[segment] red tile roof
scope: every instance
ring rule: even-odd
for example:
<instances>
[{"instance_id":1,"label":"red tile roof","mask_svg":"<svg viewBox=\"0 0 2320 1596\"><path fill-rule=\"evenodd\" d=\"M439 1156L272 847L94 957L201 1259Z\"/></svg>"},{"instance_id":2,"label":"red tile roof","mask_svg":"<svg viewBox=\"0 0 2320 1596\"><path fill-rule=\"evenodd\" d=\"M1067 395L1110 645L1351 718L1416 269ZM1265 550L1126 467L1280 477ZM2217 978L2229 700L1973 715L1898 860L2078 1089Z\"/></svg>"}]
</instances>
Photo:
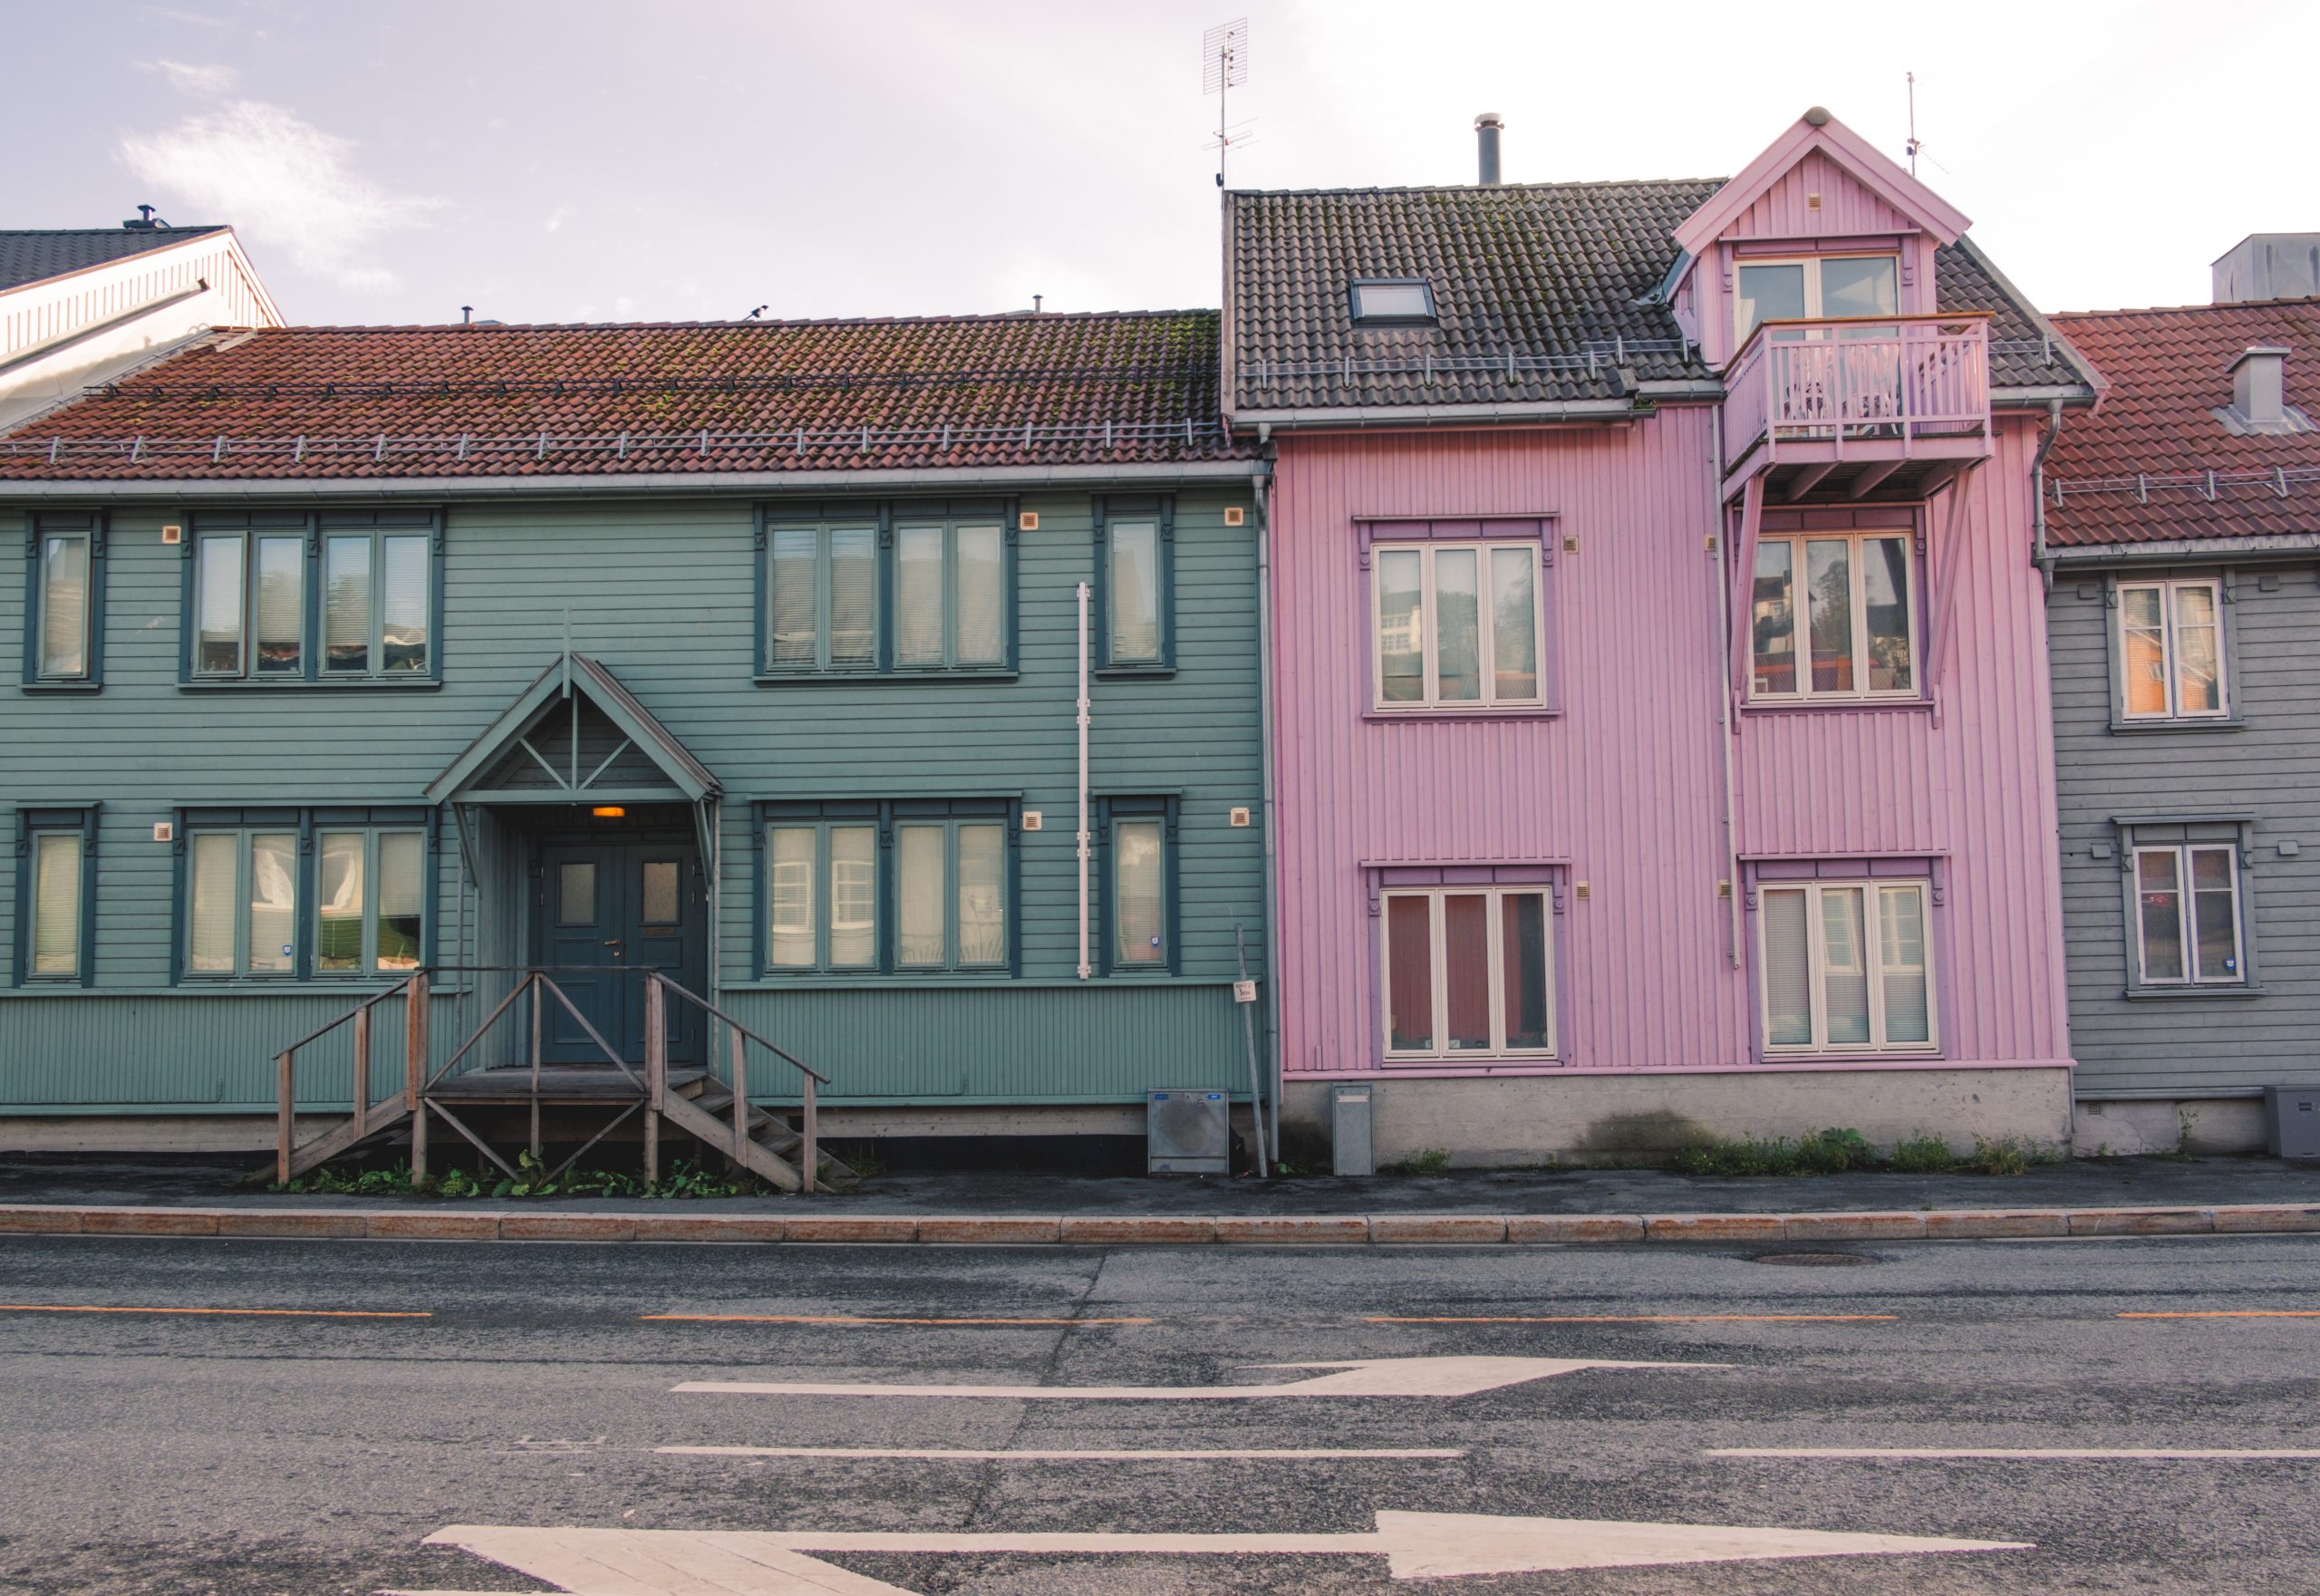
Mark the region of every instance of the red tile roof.
<instances>
[{"instance_id":1,"label":"red tile roof","mask_svg":"<svg viewBox=\"0 0 2320 1596\"><path fill-rule=\"evenodd\" d=\"M2189 538L2320 533L2320 430L2281 434L2236 434L2215 413L2233 401L2232 362L2251 344L2286 346L2286 401L2320 423L2320 300L2302 299L2175 308L2059 314L2052 319L2110 383L2107 397L2094 414L2069 416L2046 463L2049 541L2063 547Z\"/></svg>"},{"instance_id":2,"label":"red tile roof","mask_svg":"<svg viewBox=\"0 0 2320 1596\"><path fill-rule=\"evenodd\" d=\"M1214 311L798 322L604 325L290 328L224 335L27 423L0 442L0 479L328 479L863 469L917 467L1160 463L1237 458L1244 453L1220 428L1217 314Z\"/></svg>"}]
</instances>

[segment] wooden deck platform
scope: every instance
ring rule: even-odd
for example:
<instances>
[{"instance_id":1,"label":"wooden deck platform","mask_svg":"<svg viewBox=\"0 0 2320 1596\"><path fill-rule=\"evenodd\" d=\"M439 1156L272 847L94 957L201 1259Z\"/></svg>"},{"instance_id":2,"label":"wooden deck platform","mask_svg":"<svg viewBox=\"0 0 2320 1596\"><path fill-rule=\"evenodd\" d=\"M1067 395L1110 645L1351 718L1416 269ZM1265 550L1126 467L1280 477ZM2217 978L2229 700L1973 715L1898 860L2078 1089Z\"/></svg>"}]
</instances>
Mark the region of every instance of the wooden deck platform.
<instances>
[{"instance_id":1,"label":"wooden deck platform","mask_svg":"<svg viewBox=\"0 0 2320 1596\"><path fill-rule=\"evenodd\" d=\"M614 1104L640 1099L645 1096L641 1068L634 1079L612 1065L543 1066L538 1073L536 1097L545 1106ZM425 1098L459 1103L528 1104L535 1097L533 1073L527 1065L484 1069L446 1076L424 1088ZM694 1084L710 1079L707 1069L672 1066L667 1072L668 1090L691 1096Z\"/></svg>"}]
</instances>

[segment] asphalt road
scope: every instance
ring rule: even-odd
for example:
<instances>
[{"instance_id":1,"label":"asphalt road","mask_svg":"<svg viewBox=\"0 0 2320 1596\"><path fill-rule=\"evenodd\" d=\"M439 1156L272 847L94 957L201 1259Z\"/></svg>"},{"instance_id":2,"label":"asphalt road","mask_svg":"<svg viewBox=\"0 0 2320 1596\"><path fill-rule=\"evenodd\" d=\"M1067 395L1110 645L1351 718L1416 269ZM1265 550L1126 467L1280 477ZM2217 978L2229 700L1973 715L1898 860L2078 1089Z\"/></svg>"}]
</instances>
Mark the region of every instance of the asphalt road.
<instances>
[{"instance_id":1,"label":"asphalt road","mask_svg":"<svg viewBox=\"0 0 2320 1596\"><path fill-rule=\"evenodd\" d=\"M450 1525L644 1530L1347 1536L1280 1550L838 1550L817 1558L905 1591L997 1593L1281 1591L1760 1592L2320 1591L2320 1458L1718 1456L1730 1449L2320 1450L2320 1237L1853 1246L1874 1263L1814 1267L1760 1263L1734 1250L835 1249L22 1239L0 1243L0 1589L28 1591L352 1593L556 1588L426 1537ZM1386 1526L1421 1522L1459 1558L1498 1555L1494 1533L1398 1514L1742 1526L2031 1543L2033 1548L1623 1566L1395 1581ZM676 1392L684 1382L1212 1388L1310 1381L1321 1374L1248 1365L1378 1359L1371 1384L1506 1380L1467 1396L1356 1395L1181 1400ZM1681 1529L1620 1533L1547 1526L1545 1543L1629 1556L1702 1544ZM1004 1451L1003 1459L669 1453L683 1446ZM1336 1451L1336 1457L1030 1458L1031 1451ZM1726 1364L1654 1369L1410 1364L1445 1357ZM605 1574L602 1591L749 1590L701 1573L692 1586ZM618 1542L621 1556L710 1557L682 1537ZM31 1305L233 1310L237 1312L26 1312ZM763 1591L851 1588L767 1572ZM865 1320L1037 1320L1016 1324L818 1322Z\"/></svg>"}]
</instances>

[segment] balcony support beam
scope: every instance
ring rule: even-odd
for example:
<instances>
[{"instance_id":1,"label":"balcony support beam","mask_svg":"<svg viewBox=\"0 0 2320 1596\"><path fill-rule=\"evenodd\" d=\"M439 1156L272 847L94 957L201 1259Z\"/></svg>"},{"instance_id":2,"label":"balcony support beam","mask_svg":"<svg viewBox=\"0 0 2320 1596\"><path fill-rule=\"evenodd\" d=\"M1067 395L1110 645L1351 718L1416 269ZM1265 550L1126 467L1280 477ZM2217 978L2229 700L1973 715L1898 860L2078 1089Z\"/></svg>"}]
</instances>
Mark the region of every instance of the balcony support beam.
<instances>
[{"instance_id":1,"label":"balcony support beam","mask_svg":"<svg viewBox=\"0 0 2320 1596\"><path fill-rule=\"evenodd\" d=\"M1764 474L1760 471L1748 477L1742 489L1742 525L1735 558L1737 566L1733 585L1732 645L1732 680L1735 695L1745 695L1745 683L1749 682L1750 653L1754 631L1751 622L1755 567L1762 524L1764 489ZM1736 731L1739 723L1736 716L1733 724Z\"/></svg>"},{"instance_id":2,"label":"balcony support beam","mask_svg":"<svg viewBox=\"0 0 2320 1596\"><path fill-rule=\"evenodd\" d=\"M1849 488L1849 498L1854 500L1863 499L1899 469L1904 462L1902 459L1896 457L1866 465L1857 475Z\"/></svg>"},{"instance_id":3,"label":"balcony support beam","mask_svg":"<svg viewBox=\"0 0 2320 1596\"><path fill-rule=\"evenodd\" d=\"M1801 500L1835 469L1838 460L1829 460L1810 464L1800 468L1795 477L1789 481L1783 496L1785 502L1795 502Z\"/></svg>"}]
</instances>

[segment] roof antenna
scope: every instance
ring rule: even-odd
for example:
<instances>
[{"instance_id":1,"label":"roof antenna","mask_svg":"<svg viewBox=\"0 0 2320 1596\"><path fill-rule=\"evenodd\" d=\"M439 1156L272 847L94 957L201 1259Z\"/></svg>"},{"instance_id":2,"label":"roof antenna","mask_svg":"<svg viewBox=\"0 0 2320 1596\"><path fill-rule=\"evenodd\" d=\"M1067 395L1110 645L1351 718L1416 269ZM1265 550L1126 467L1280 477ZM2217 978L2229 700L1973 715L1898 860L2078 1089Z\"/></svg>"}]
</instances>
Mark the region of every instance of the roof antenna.
<instances>
[{"instance_id":1,"label":"roof antenna","mask_svg":"<svg viewBox=\"0 0 2320 1596\"><path fill-rule=\"evenodd\" d=\"M1253 119L1237 125L1228 123L1226 111L1230 88L1248 82L1250 44L1249 21L1246 16L1207 30L1204 36L1204 92L1219 96L1219 121L1215 137L1206 147L1218 150L1218 169L1214 181L1220 189L1226 185L1226 160L1232 149L1254 142L1254 135L1245 131Z\"/></svg>"},{"instance_id":2,"label":"roof antenna","mask_svg":"<svg viewBox=\"0 0 2320 1596\"><path fill-rule=\"evenodd\" d=\"M1922 146L1916 133L1914 109L1914 71L1907 73L1909 120L1909 135L1906 147L1911 176L1916 177L1918 169L1918 157Z\"/></svg>"}]
</instances>

